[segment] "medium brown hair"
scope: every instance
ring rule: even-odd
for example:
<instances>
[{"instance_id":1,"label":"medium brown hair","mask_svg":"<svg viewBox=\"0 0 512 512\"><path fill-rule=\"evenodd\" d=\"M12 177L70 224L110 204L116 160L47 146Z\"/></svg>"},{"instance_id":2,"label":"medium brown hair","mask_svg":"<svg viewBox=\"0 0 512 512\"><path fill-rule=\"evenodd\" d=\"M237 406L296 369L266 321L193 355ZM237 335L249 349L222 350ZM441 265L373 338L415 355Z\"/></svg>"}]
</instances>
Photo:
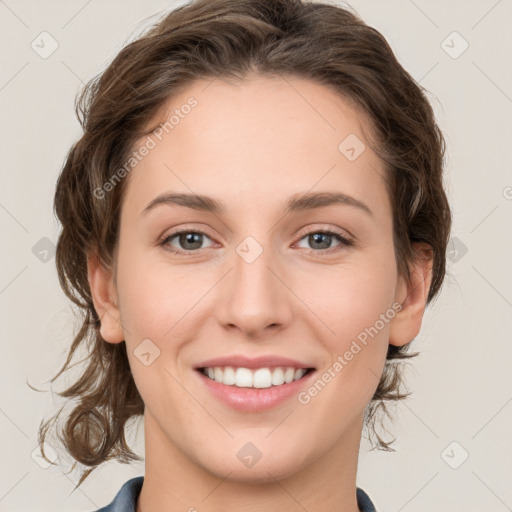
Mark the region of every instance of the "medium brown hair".
<instances>
[{"instance_id":1,"label":"medium brown hair","mask_svg":"<svg viewBox=\"0 0 512 512\"><path fill-rule=\"evenodd\" d=\"M444 140L424 90L400 65L383 36L348 10L329 4L291 0L197 0L173 10L122 49L109 66L86 85L74 106L83 130L83 136L71 147L56 185L54 208L62 227L56 250L56 264L60 283L67 297L80 309L81 327L75 335L64 365L51 381L71 367L71 359L79 347L86 352L86 365L79 379L58 395L77 401L58 433L59 440L76 461L89 467L83 474L77 486L100 464L112 458L124 463L141 459L127 445L124 432L128 420L144 413L144 404L135 384L127 358L125 342L114 344L105 342L100 335L100 319L94 308L88 280L87 257L94 252L105 268L114 269L119 233L119 214L127 179L122 179L111 191L98 198L97 192L127 160L136 142L148 132L148 124L171 97L199 79L243 80L254 73L271 76L299 76L332 88L359 108L360 113L370 119L375 136L372 147L387 165L385 180L393 208L393 234L398 274L410 278L409 266L415 259L413 242L426 242L432 249L432 277L427 304L439 293L445 274L445 254L451 226L451 213L443 186ZM410 394L401 392L403 373L397 361L418 355L408 352L408 344L401 347L389 346L383 374L366 412L365 423L374 432L376 412L380 409L389 416L386 402L401 400ZM39 427L39 442L44 456L44 440L63 409ZM389 450L392 442L386 442L377 434L379 448Z\"/></svg>"}]
</instances>

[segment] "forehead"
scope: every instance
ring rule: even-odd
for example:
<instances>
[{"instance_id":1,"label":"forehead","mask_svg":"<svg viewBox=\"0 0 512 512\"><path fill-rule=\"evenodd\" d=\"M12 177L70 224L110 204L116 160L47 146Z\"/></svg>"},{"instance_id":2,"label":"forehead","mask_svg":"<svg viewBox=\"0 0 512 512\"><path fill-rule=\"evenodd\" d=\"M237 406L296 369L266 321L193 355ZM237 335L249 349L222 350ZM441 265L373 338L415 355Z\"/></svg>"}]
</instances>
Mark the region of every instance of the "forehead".
<instances>
[{"instance_id":1,"label":"forehead","mask_svg":"<svg viewBox=\"0 0 512 512\"><path fill-rule=\"evenodd\" d=\"M373 203L384 212L388 206L382 196L384 190L384 164L371 149L366 138L373 128L366 115L332 89L307 79L292 77L273 78L256 76L238 83L229 83L219 79L198 81L170 99L147 127L158 129L137 143L141 148L151 136L153 146L130 173L124 202L140 213L149 201L164 191L177 191L212 196L241 207L255 201L278 205L292 194L312 191L338 190Z\"/></svg>"}]
</instances>

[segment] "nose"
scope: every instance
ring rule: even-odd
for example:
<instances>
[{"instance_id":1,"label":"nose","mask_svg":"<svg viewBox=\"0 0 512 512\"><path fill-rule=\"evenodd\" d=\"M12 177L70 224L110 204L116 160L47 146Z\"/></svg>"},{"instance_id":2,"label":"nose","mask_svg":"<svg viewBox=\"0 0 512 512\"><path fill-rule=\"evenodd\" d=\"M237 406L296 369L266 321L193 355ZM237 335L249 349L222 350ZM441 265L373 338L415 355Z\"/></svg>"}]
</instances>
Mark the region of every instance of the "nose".
<instances>
[{"instance_id":1,"label":"nose","mask_svg":"<svg viewBox=\"0 0 512 512\"><path fill-rule=\"evenodd\" d=\"M253 241L247 245L241 244L233 254L233 263L232 270L223 278L216 309L217 321L227 329L239 329L249 338L262 337L268 329L274 331L284 328L290 322L292 315L292 294L286 282L285 271L279 271L282 267L269 249L265 249L258 255L262 248Z\"/></svg>"}]
</instances>

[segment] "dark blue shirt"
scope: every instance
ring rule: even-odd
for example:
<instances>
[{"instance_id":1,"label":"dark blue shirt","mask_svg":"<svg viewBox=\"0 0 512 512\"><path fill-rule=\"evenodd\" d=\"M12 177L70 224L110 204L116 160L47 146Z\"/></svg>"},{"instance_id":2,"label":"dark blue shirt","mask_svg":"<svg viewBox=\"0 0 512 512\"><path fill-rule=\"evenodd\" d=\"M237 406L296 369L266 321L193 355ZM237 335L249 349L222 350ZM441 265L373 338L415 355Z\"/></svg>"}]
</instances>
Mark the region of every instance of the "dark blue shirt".
<instances>
[{"instance_id":1,"label":"dark blue shirt","mask_svg":"<svg viewBox=\"0 0 512 512\"><path fill-rule=\"evenodd\" d=\"M136 503L141 490L144 478L142 475L128 480L121 488L113 500L110 504L96 511L97 512L136 512ZM356 494L358 507L361 512L377 512L369 496L361 488L356 488Z\"/></svg>"}]
</instances>

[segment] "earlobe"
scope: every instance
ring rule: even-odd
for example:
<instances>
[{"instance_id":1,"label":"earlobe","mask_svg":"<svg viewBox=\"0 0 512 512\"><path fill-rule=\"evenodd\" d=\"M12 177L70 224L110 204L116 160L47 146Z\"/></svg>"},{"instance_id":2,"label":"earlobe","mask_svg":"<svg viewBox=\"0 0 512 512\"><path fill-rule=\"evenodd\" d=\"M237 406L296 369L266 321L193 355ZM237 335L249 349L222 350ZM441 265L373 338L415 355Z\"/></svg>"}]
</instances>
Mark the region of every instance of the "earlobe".
<instances>
[{"instance_id":1,"label":"earlobe","mask_svg":"<svg viewBox=\"0 0 512 512\"><path fill-rule=\"evenodd\" d=\"M94 250L88 255L88 279L94 306L101 322L100 333L103 339L110 343L119 343L124 341L124 334L121 323L120 316L120 311L118 306L112 272L104 268Z\"/></svg>"},{"instance_id":2,"label":"earlobe","mask_svg":"<svg viewBox=\"0 0 512 512\"><path fill-rule=\"evenodd\" d=\"M413 246L416 255L414 263L410 269L410 282L406 281L405 277L401 276L395 299L403 306L390 323L390 327L389 344L396 346L402 346L412 341L419 333L426 305L432 277L433 250L427 243L415 243Z\"/></svg>"}]
</instances>

